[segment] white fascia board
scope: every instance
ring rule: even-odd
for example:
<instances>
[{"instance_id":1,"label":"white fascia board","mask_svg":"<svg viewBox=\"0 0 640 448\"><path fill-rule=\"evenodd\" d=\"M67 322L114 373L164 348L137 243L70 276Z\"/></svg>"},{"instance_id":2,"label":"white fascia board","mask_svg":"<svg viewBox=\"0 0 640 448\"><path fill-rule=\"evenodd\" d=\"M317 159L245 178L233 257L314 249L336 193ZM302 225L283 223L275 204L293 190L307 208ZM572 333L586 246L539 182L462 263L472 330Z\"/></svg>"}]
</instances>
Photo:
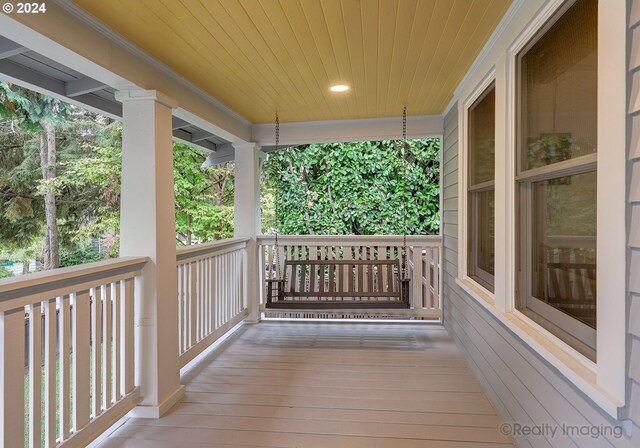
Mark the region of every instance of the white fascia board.
<instances>
[{"instance_id":1,"label":"white fascia board","mask_svg":"<svg viewBox=\"0 0 640 448\"><path fill-rule=\"evenodd\" d=\"M391 118L359 119L353 120L340 120L286 123L280 124L280 141L282 145L321 143L402 139L402 118L399 116ZM407 138L440 137L443 133L443 116L439 115L407 116ZM259 124L252 127L252 141L262 146L272 146L275 142L274 124Z\"/></svg>"}]
</instances>

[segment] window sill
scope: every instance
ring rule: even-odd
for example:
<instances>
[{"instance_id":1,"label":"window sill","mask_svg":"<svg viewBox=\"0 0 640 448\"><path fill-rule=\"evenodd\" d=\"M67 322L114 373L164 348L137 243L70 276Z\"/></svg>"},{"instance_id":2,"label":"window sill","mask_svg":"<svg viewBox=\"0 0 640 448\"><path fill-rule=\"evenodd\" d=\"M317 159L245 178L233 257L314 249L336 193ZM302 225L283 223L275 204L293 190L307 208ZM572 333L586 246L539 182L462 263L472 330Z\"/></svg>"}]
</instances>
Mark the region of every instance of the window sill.
<instances>
[{"instance_id":1,"label":"window sill","mask_svg":"<svg viewBox=\"0 0 640 448\"><path fill-rule=\"evenodd\" d=\"M561 341L546 330L535 323L518 311L506 312L495 305L495 300L493 295L479 286L470 279L457 277L456 283L499 321L504 326L562 374L565 378L579 389L601 409L616 420L620 420L620 411L626 405L614 398L605 390L597 384L597 365Z\"/></svg>"}]
</instances>

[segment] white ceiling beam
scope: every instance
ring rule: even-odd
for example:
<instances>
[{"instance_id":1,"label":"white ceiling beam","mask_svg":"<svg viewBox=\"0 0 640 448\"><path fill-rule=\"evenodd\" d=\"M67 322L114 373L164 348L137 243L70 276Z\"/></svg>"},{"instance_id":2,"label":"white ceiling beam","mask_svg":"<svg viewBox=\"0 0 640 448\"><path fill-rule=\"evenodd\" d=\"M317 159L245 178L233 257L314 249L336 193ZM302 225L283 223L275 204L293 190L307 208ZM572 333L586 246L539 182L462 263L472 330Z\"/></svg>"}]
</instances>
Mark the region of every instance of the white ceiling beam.
<instances>
[{"instance_id":1,"label":"white ceiling beam","mask_svg":"<svg viewBox=\"0 0 640 448\"><path fill-rule=\"evenodd\" d=\"M9 60L5 59L0 61L0 77L7 81L37 92L53 97L57 99L97 113L105 115L115 119L121 119L122 115L122 107L120 103L101 98L94 95L79 95L72 98L66 97L66 91L64 82L28 68Z\"/></svg>"},{"instance_id":2,"label":"white ceiling beam","mask_svg":"<svg viewBox=\"0 0 640 448\"><path fill-rule=\"evenodd\" d=\"M3 59L27 52L29 49L15 42L1 36L0 37L0 59Z\"/></svg>"},{"instance_id":3,"label":"white ceiling beam","mask_svg":"<svg viewBox=\"0 0 640 448\"><path fill-rule=\"evenodd\" d=\"M191 139L191 134L181 129L173 129L173 135L174 139L188 145L199 147L207 152L212 152L216 151L217 147L215 144L207 141L193 142Z\"/></svg>"},{"instance_id":4,"label":"white ceiling beam","mask_svg":"<svg viewBox=\"0 0 640 448\"><path fill-rule=\"evenodd\" d=\"M199 131L193 133L191 139L192 142L198 142L216 136L212 133L207 131Z\"/></svg>"},{"instance_id":5,"label":"white ceiling beam","mask_svg":"<svg viewBox=\"0 0 640 448\"><path fill-rule=\"evenodd\" d=\"M81 103L83 108L86 106L98 110L101 114L109 116L112 118L122 119L122 104L116 101L112 101L95 95L84 94L73 97L73 100Z\"/></svg>"},{"instance_id":6,"label":"white ceiling beam","mask_svg":"<svg viewBox=\"0 0 640 448\"><path fill-rule=\"evenodd\" d=\"M65 96L64 83L54 78L46 76L38 72L25 67L21 65L5 59L0 61L0 74L4 79L33 90L47 94L55 94Z\"/></svg>"},{"instance_id":7,"label":"white ceiling beam","mask_svg":"<svg viewBox=\"0 0 640 448\"><path fill-rule=\"evenodd\" d=\"M101 90L109 86L101 82L89 77L84 77L71 81L65 82L65 90L66 96L70 97L74 97L82 95Z\"/></svg>"},{"instance_id":8,"label":"white ceiling beam","mask_svg":"<svg viewBox=\"0 0 640 448\"><path fill-rule=\"evenodd\" d=\"M188 122L180 118L174 116L173 118L172 116L172 130L174 130L182 128L191 125Z\"/></svg>"}]
</instances>

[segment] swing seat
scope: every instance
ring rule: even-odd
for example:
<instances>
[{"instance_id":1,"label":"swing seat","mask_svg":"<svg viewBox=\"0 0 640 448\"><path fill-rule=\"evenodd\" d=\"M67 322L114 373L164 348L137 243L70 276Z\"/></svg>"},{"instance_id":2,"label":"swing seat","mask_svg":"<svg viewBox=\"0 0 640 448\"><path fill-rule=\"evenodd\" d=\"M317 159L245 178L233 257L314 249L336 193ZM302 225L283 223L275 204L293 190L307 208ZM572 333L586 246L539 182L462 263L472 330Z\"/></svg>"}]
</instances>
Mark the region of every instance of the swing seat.
<instances>
[{"instance_id":1,"label":"swing seat","mask_svg":"<svg viewBox=\"0 0 640 448\"><path fill-rule=\"evenodd\" d=\"M400 260L284 260L284 279L266 279L267 287L266 308L279 309L370 309L409 308L409 279L400 279L401 269Z\"/></svg>"}]
</instances>

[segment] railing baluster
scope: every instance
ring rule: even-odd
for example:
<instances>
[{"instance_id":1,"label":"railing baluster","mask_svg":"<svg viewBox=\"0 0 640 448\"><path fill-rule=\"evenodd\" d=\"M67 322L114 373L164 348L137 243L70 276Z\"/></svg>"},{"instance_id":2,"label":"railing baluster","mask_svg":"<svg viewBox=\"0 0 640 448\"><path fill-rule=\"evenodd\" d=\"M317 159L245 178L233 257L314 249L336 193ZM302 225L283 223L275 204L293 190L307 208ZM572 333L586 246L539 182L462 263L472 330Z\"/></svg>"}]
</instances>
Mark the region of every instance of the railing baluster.
<instances>
[{"instance_id":1,"label":"railing baluster","mask_svg":"<svg viewBox=\"0 0 640 448\"><path fill-rule=\"evenodd\" d=\"M37 302L30 306L29 315L29 417L29 448L37 448L41 446L41 391L42 355L42 324L41 303Z\"/></svg>"},{"instance_id":2,"label":"railing baluster","mask_svg":"<svg viewBox=\"0 0 640 448\"><path fill-rule=\"evenodd\" d=\"M189 326L190 330L189 337L189 345L192 346L197 342L196 337L196 331L197 325L196 321L197 317L197 310L196 306L197 294L197 273L196 269L195 262L189 263L189 276L190 280L189 297Z\"/></svg>"},{"instance_id":3,"label":"railing baluster","mask_svg":"<svg viewBox=\"0 0 640 448\"><path fill-rule=\"evenodd\" d=\"M423 260L422 253L422 247L417 246L413 246L412 254L413 268L412 279L413 301L413 309L419 309L424 308L423 295L423 283L422 271L423 273L422 264Z\"/></svg>"},{"instance_id":4,"label":"railing baluster","mask_svg":"<svg viewBox=\"0 0 640 448\"><path fill-rule=\"evenodd\" d=\"M190 314L189 310L190 296L190 274L189 263L183 265L183 304L182 302L183 310L183 325L182 329L183 341L183 352L187 350L189 346L190 337L189 336Z\"/></svg>"},{"instance_id":5,"label":"railing baluster","mask_svg":"<svg viewBox=\"0 0 640 448\"><path fill-rule=\"evenodd\" d=\"M54 447L56 440L56 360L57 356L56 341L57 318L56 313L56 299L45 302L44 313L45 324L44 329L45 343L44 385L45 383L44 400L45 413L44 420L44 443L46 447Z\"/></svg>"},{"instance_id":6,"label":"railing baluster","mask_svg":"<svg viewBox=\"0 0 640 448\"><path fill-rule=\"evenodd\" d=\"M204 324L204 334L208 335L211 331L210 325L211 309L211 257L204 259L204 272L203 276L204 280L204 285L205 293L204 297L205 301Z\"/></svg>"},{"instance_id":7,"label":"railing baluster","mask_svg":"<svg viewBox=\"0 0 640 448\"><path fill-rule=\"evenodd\" d=\"M22 411L24 407L24 367L25 363L24 334L24 321L25 317L24 306L20 308L0 313L0 415L2 419L2 426L0 436L0 444L5 447L13 447L24 446L24 415Z\"/></svg>"},{"instance_id":8,"label":"railing baluster","mask_svg":"<svg viewBox=\"0 0 640 448\"><path fill-rule=\"evenodd\" d=\"M434 294L436 295L436 299L435 303L436 308L440 308L442 306L441 303L440 287L439 283L442 263L442 259L441 258L442 252L440 248L434 248L434 258L435 266L434 273L435 271L434 278Z\"/></svg>"},{"instance_id":9,"label":"railing baluster","mask_svg":"<svg viewBox=\"0 0 640 448\"><path fill-rule=\"evenodd\" d=\"M237 315L240 310L241 292L242 282L238 281L241 277L241 257L239 252L233 252L235 272L233 277L234 281L233 282L235 289L235 298L233 310L233 316Z\"/></svg>"},{"instance_id":10,"label":"railing baluster","mask_svg":"<svg viewBox=\"0 0 640 448\"><path fill-rule=\"evenodd\" d=\"M73 353L73 431L77 432L88 424L90 416L90 367L89 352L90 342L89 322L90 318L89 291L87 290L77 293L73 297L72 325Z\"/></svg>"},{"instance_id":11,"label":"railing baluster","mask_svg":"<svg viewBox=\"0 0 640 448\"><path fill-rule=\"evenodd\" d=\"M425 272L424 274L426 286L426 298L427 304L429 308L434 308L435 297L436 293L432 289L431 282L432 284L432 271L434 263L434 248L427 248L425 252L424 260L425 268Z\"/></svg>"},{"instance_id":12,"label":"railing baluster","mask_svg":"<svg viewBox=\"0 0 640 448\"><path fill-rule=\"evenodd\" d=\"M213 301L212 330L215 331L219 327L218 323L219 309L219 296L220 298L219 289L219 258L215 257L213 260L213 272L212 276L213 280Z\"/></svg>"},{"instance_id":13,"label":"railing baluster","mask_svg":"<svg viewBox=\"0 0 640 448\"><path fill-rule=\"evenodd\" d=\"M114 401L118 401L120 397L120 386L121 338L121 282L112 283L113 295L113 315L112 319L113 325L113 374L112 373L113 390L112 394Z\"/></svg>"},{"instance_id":14,"label":"railing baluster","mask_svg":"<svg viewBox=\"0 0 640 448\"><path fill-rule=\"evenodd\" d=\"M235 262L235 268L234 283L236 286L236 299L234 303L234 311L233 315L236 316L240 311L240 304L242 300L242 257L240 252L234 252Z\"/></svg>"},{"instance_id":15,"label":"railing baluster","mask_svg":"<svg viewBox=\"0 0 640 448\"><path fill-rule=\"evenodd\" d=\"M134 361L135 357L134 349L135 345L134 340L134 314L135 284L133 278L128 278L123 281L124 285L123 289L124 293L122 299L122 334L121 339L122 343L121 378L122 394L125 395L131 392L134 387L134 380L135 370Z\"/></svg>"},{"instance_id":16,"label":"railing baluster","mask_svg":"<svg viewBox=\"0 0 640 448\"><path fill-rule=\"evenodd\" d=\"M230 258L230 254L224 254L225 262L225 277L224 275L225 286L226 300L224 301L225 307L225 319L224 323L228 322L230 315L230 299L229 301L231 283L230 278L231 272Z\"/></svg>"},{"instance_id":17,"label":"railing baluster","mask_svg":"<svg viewBox=\"0 0 640 448\"><path fill-rule=\"evenodd\" d=\"M92 352L91 367L91 373L93 381L92 388L92 413L94 418L101 414L100 388L101 382L101 340L102 334L101 297L99 288L91 288L91 294L92 298L91 303L91 348Z\"/></svg>"},{"instance_id":18,"label":"railing baluster","mask_svg":"<svg viewBox=\"0 0 640 448\"><path fill-rule=\"evenodd\" d=\"M112 291L111 284L102 285L103 326L102 349L103 356L102 373L102 385L103 407L105 411L111 407L111 333L112 329L111 312Z\"/></svg>"},{"instance_id":19,"label":"railing baluster","mask_svg":"<svg viewBox=\"0 0 640 448\"><path fill-rule=\"evenodd\" d=\"M183 265L177 265L177 302L178 324L178 348L179 354L183 354L183 338L182 331L179 330L183 327L183 314L182 310L183 292L183 280L182 275Z\"/></svg>"},{"instance_id":20,"label":"railing baluster","mask_svg":"<svg viewBox=\"0 0 640 448\"><path fill-rule=\"evenodd\" d=\"M71 411L70 406L70 307L70 299L68 295L61 296L59 307L59 368L59 413L60 435L63 440L70 436Z\"/></svg>"}]
</instances>

